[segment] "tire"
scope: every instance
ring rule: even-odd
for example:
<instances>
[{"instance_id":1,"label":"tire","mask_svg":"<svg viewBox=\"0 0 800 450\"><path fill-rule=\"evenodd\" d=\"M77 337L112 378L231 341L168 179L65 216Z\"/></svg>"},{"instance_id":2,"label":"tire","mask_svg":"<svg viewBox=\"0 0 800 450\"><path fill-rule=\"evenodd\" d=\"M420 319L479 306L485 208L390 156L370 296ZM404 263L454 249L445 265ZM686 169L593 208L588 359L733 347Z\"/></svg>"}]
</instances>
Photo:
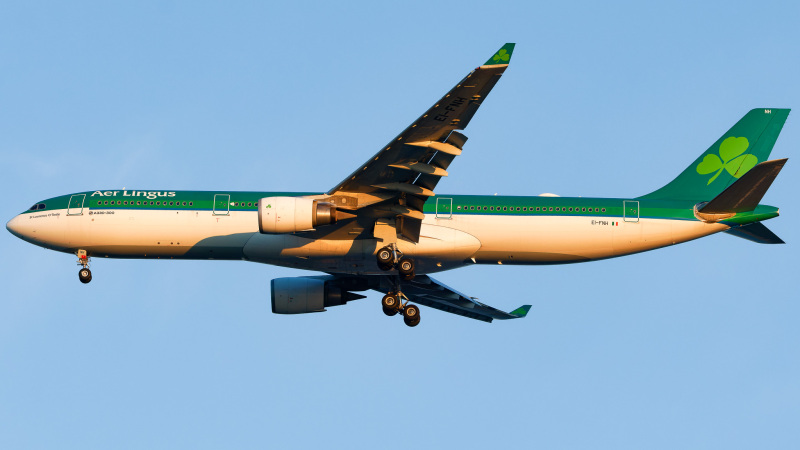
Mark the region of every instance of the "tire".
<instances>
[{"instance_id":1,"label":"tire","mask_svg":"<svg viewBox=\"0 0 800 450\"><path fill-rule=\"evenodd\" d=\"M88 283L92 280L92 276L91 272L88 268L84 268L79 270L79 279L83 284L87 284Z\"/></svg>"},{"instance_id":2,"label":"tire","mask_svg":"<svg viewBox=\"0 0 800 450\"><path fill-rule=\"evenodd\" d=\"M389 315L395 315L399 310L400 302L397 296L390 294L388 294L383 297L381 302L384 312L391 311L395 312L392 314L386 314Z\"/></svg>"},{"instance_id":3,"label":"tire","mask_svg":"<svg viewBox=\"0 0 800 450\"><path fill-rule=\"evenodd\" d=\"M390 309L384 306L382 309L383 309L384 314L391 317L395 315L399 312L395 309Z\"/></svg>"},{"instance_id":4,"label":"tire","mask_svg":"<svg viewBox=\"0 0 800 450\"><path fill-rule=\"evenodd\" d=\"M403 314L404 318L408 318L410 320L416 320L419 316L419 310L418 306L412 304L408 304L403 310Z\"/></svg>"},{"instance_id":5,"label":"tire","mask_svg":"<svg viewBox=\"0 0 800 450\"><path fill-rule=\"evenodd\" d=\"M404 318L404 323L409 327L414 327L418 325L420 323L420 319L418 317L416 320L412 321L410 321Z\"/></svg>"},{"instance_id":6,"label":"tire","mask_svg":"<svg viewBox=\"0 0 800 450\"><path fill-rule=\"evenodd\" d=\"M398 264L398 271L401 276L406 280L410 280L414 277L414 273L415 265L413 260L409 258L402 258Z\"/></svg>"},{"instance_id":7,"label":"tire","mask_svg":"<svg viewBox=\"0 0 800 450\"><path fill-rule=\"evenodd\" d=\"M405 324L410 327L414 327L418 325L420 321L420 315L418 307L410 304L406 306L403 311L403 316Z\"/></svg>"},{"instance_id":8,"label":"tire","mask_svg":"<svg viewBox=\"0 0 800 450\"><path fill-rule=\"evenodd\" d=\"M392 267L394 260L394 254L392 250L388 247L384 247L379 249L376 255L377 260L378 264L383 270L388 270L382 268L387 266L390 268Z\"/></svg>"}]
</instances>

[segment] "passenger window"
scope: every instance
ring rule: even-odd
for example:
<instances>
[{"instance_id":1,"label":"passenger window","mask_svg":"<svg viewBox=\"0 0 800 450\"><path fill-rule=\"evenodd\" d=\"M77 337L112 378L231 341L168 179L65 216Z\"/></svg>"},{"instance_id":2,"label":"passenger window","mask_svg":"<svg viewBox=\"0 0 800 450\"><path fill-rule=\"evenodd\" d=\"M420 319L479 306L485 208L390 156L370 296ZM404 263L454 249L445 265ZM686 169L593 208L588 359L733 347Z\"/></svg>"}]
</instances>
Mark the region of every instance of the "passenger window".
<instances>
[{"instance_id":1,"label":"passenger window","mask_svg":"<svg viewBox=\"0 0 800 450\"><path fill-rule=\"evenodd\" d=\"M585 212L586 210L585 206L583 209L582 207L582 212Z\"/></svg>"},{"instance_id":2,"label":"passenger window","mask_svg":"<svg viewBox=\"0 0 800 450\"><path fill-rule=\"evenodd\" d=\"M551 207L550 206L549 211L553 211L553 209L555 208Z\"/></svg>"},{"instance_id":3,"label":"passenger window","mask_svg":"<svg viewBox=\"0 0 800 450\"><path fill-rule=\"evenodd\" d=\"M193 206L193 202L190 201L189 204L189 206Z\"/></svg>"},{"instance_id":4,"label":"passenger window","mask_svg":"<svg viewBox=\"0 0 800 450\"><path fill-rule=\"evenodd\" d=\"M492 205L490 208L490 211L493 211L494 209L494 208Z\"/></svg>"},{"instance_id":5,"label":"passenger window","mask_svg":"<svg viewBox=\"0 0 800 450\"><path fill-rule=\"evenodd\" d=\"M507 209L507 207L503 207L503 211L506 211Z\"/></svg>"},{"instance_id":6,"label":"passenger window","mask_svg":"<svg viewBox=\"0 0 800 450\"><path fill-rule=\"evenodd\" d=\"M606 212L606 209L604 208L602 208L602 212Z\"/></svg>"},{"instance_id":7,"label":"passenger window","mask_svg":"<svg viewBox=\"0 0 800 450\"><path fill-rule=\"evenodd\" d=\"M573 209L571 206L569 209L569 212L572 212L573 210Z\"/></svg>"},{"instance_id":8,"label":"passenger window","mask_svg":"<svg viewBox=\"0 0 800 450\"><path fill-rule=\"evenodd\" d=\"M184 200L183 205L184 206L188 205L187 204Z\"/></svg>"}]
</instances>

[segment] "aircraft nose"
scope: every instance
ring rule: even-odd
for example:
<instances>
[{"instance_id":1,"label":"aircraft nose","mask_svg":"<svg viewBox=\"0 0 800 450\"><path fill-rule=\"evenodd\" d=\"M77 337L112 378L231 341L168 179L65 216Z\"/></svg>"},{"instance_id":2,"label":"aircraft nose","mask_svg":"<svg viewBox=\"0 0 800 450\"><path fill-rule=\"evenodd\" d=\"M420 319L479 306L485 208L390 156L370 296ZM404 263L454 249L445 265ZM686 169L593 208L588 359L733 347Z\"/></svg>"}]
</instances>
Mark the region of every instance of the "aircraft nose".
<instances>
[{"instance_id":1,"label":"aircraft nose","mask_svg":"<svg viewBox=\"0 0 800 450\"><path fill-rule=\"evenodd\" d=\"M16 236L24 240L26 236L24 223L23 219L21 215L17 215L9 221L6 225L7 230Z\"/></svg>"}]
</instances>

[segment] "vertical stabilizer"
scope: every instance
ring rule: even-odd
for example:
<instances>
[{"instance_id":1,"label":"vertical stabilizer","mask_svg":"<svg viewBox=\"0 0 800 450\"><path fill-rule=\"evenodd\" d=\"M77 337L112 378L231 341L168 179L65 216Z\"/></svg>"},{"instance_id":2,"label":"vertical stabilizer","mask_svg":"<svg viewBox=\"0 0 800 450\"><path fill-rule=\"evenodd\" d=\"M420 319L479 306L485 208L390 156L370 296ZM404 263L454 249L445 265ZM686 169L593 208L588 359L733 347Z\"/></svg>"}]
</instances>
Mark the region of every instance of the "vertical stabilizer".
<instances>
[{"instance_id":1,"label":"vertical stabilizer","mask_svg":"<svg viewBox=\"0 0 800 450\"><path fill-rule=\"evenodd\" d=\"M709 201L718 195L743 175L759 163L767 160L790 111L789 109L767 109L762 108L751 110L678 176L673 181L661 188L639 198L648 199L667 199L701 201Z\"/></svg>"}]
</instances>

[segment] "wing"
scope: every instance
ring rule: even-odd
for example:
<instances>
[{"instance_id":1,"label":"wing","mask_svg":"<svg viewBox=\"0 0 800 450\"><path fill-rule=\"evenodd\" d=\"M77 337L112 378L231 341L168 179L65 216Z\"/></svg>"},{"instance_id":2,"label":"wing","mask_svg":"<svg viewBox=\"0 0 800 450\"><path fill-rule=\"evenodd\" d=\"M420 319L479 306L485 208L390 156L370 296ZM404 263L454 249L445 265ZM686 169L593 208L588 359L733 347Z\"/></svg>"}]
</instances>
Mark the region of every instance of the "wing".
<instances>
[{"instance_id":1,"label":"wing","mask_svg":"<svg viewBox=\"0 0 800 450\"><path fill-rule=\"evenodd\" d=\"M417 303L447 312L482 321L490 322L494 319L505 320L525 317L532 305L524 305L510 312L505 312L479 302L474 299L463 294L426 275L418 275L412 280L403 282L402 291L412 302ZM385 275L379 286L370 286L375 290L385 293L393 290L391 277Z\"/></svg>"},{"instance_id":2,"label":"wing","mask_svg":"<svg viewBox=\"0 0 800 450\"><path fill-rule=\"evenodd\" d=\"M369 216L372 221L381 218L397 218L397 229L401 235L415 242L419 241L419 229L423 216L422 209L426 199L434 195L433 190L441 177L449 175L446 170L455 157L459 155L467 138L456 131L464 129L507 67L515 44L507 43L485 63L471 72L420 117L376 154L344 180L328 192L328 201L335 203L339 209L354 211L360 216L362 209L370 207Z\"/></svg>"}]
</instances>

